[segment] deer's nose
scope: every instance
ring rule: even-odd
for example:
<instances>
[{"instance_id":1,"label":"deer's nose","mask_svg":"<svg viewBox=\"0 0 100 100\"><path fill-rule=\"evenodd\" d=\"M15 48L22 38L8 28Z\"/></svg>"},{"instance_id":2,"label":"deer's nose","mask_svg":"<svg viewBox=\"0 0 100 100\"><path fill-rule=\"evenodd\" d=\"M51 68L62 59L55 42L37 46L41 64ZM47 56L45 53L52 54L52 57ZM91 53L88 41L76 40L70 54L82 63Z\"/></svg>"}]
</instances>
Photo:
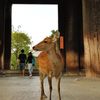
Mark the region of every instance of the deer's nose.
<instances>
[{"instance_id":1,"label":"deer's nose","mask_svg":"<svg viewBox=\"0 0 100 100\"><path fill-rule=\"evenodd\" d=\"M32 49L35 49L35 46L33 46Z\"/></svg>"},{"instance_id":2,"label":"deer's nose","mask_svg":"<svg viewBox=\"0 0 100 100\"><path fill-rule=\"evenodd\" d=\"M39 51L38 50L34 45L33 50Z\"/></svg>"}]
</instances>

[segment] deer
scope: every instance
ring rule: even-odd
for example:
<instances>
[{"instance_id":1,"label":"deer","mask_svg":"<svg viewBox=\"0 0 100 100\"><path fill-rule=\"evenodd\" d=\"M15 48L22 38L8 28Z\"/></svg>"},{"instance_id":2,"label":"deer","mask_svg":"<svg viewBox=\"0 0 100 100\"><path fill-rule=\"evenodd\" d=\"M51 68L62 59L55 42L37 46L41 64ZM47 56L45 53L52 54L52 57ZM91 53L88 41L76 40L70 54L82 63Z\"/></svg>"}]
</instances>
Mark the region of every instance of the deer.
<instances>
[{"instance_id":1,"label":"deer","mask_svg":"<svg viewBox=\"0 0 100 100\"><path fill-rule=\"evenodd\" d=\"M41 85L41 95L40 100L44 100L44 98L48 98L47 97L44 90L44 80L47 76L48 77L49 91L50 95L49 93L49 100L53 99L51 98L52 94L52 78L54 77L58 80L57 84L58 88L57 86L58 90L58 96L59 100L61 100L60 86L61 80L62 75L63 71L64 64L63 57L60 51L59 47L58 42L60 35L61 34L57 31L56 30L55 34L52 35L43 39L41 42L34 46L33 45L33 50L38 51L42 51L37 58L38 66L39 66L38 70L39 68L39 73Z\"/></svg>"}]
</instances>

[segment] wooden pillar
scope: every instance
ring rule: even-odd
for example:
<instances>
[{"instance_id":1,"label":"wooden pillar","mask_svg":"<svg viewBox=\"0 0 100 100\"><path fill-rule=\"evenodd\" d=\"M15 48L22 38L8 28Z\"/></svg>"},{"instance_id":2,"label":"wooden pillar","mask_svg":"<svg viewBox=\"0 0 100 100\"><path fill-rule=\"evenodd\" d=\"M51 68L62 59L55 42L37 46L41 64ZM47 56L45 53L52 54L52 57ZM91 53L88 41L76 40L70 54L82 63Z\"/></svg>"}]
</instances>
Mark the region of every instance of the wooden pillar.
<instances>
[{"instance_id":1,"label":"wooden pillar","mask_svg":"<svg viewBox=\"0 0 100 100\"><path fill-rule=\"evenodd\" d=\"M66 50L65 43L66 45L65 40L65 15L64 11L65 11L64 7L64 3L63 0L59 0L58 5L58 18L59 20L58 21L60 34L60 50L63 56L64 60L64 71L65 73L67 69L66 68L66 55L65 54Z\"/></svg>"},{"instance_id":2,"label":"wooden pillar","mask_svg":"<svg viewBox=\"0 0 100 100\"><path fill-rule=\"evenodd\" d=\"M10 69L10 55L11 45L10 47L11 43L11 31L10 27L11 29L11 23L10 25L11 21L10 18L11 20L10 14L11 16L10 10L11 12L10 8L10 4L8 4L8 0L1 0L0 3L0 69Z\"/></svg>"},{"instance_id":3,"label":"wooden pillar","mask_svg":"<svg viewBox=\"0 0 100 100\"><path fill-rule=\"evenodd\" d=\"M11 2L9 0L5 0L5 4L4 9L5 7L4 11L5 15L4 19L5 17L4 21L5 19L5 29L4 42L4 69L8 69L6 70L10 69L10 63L11 49Z\"/></svg>"},{"instance_id":4,"label":"wooden pillar","mask_svg":"<svg viewBox=\"0 0 100 100\"><path fill-rule=\"evenodd\" d=\"M4 53L3 55L4 47L4 1L1 0L0 3L0 69L4 69L4 65L3 67L4 61Z\"/></svg>"},{"instance_id":5,"label":"wooden pillar","mask_svg":"<svg viewBox=\"0 0 100 100\"><path fill-rule=\"evenodd\" d=\"M82 1L80 0L65 0L63 4L64 6L64 11L65 15L64 13L65 18L64 16L65 32L65 41L66 55L65 53L66 57L66 66L68 71L80 71L82 68L81 64L81 60L83 55L83 40L82 25Z\"/></svg>"},{"instance_id":6,"label":"wooden pillar","mask_svg":"<svg viewBox=\"0 0 100 100\"><path fill-rule=\"evenodd\" d=\"M100 0L82 0L83 2L83 25L84 41L84 57L86 72L86 76L89 77L95 77L99 75L100 75Z\"/></svg>"}]
</instances>

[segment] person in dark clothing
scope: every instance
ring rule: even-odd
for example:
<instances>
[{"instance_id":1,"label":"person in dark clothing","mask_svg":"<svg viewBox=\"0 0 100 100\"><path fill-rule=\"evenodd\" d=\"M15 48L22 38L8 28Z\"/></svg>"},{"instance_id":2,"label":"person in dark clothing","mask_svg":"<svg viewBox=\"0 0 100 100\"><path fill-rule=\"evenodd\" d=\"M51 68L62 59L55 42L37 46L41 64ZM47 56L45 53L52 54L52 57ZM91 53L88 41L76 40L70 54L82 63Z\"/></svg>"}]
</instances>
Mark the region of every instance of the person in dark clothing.
<instances>
[{"instance_id":1,"label":"person in dark clothing","mask_svg":"<svg viewBox=\"0 0 100 100\"><path fill-rule=\"evenodd\" d=\"M34 64L35 61L33 56L31 52L29 52L27 60L28 66L29 76L31 79L32 75Z\"/></svg>"},{"instance_id":2,"label":"person in dark clothing","mask_svg":"<svg viewBox=\"0 0 100 100\"><path fill-rule=\"evenodd\" d=\"M21 50L21 55L20 53L18 58L19 60L19 65L22 76L24 76L25 70L26 57L26 54L24 54L24 49Z\"/></svg>"}]
</instances>

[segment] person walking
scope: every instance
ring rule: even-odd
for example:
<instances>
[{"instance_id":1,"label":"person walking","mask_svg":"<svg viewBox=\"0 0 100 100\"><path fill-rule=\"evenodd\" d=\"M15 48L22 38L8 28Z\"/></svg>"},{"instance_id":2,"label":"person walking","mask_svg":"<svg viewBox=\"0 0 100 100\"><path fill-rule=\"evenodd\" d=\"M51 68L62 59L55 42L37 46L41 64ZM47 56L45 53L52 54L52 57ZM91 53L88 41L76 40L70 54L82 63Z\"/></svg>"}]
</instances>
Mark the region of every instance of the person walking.
<instances>
[{"instance_id":1,"label":"person walking","mask_svg":"<svg viewBox=\"0 0 100 100\"><path fill-rule=\"evenodd\" d=\"M30 79L32 76L33 68L35 64L35 60L31 52L29 52L27 60L28 67L29 75Z\"/></svg>"},{"instance_id":2,"label":"person walking","mask_svg":"<svg viewBox=\"0 0 100 100\"><path fill-rule=\"evenodd\" d=\"M24 53L24 49L22 49L20 54L19 55L18 60L19 58L19 65L22 77L23 76L25 75L25 70L26 58L26 54Z\"/></svg>"}]
</instances>

